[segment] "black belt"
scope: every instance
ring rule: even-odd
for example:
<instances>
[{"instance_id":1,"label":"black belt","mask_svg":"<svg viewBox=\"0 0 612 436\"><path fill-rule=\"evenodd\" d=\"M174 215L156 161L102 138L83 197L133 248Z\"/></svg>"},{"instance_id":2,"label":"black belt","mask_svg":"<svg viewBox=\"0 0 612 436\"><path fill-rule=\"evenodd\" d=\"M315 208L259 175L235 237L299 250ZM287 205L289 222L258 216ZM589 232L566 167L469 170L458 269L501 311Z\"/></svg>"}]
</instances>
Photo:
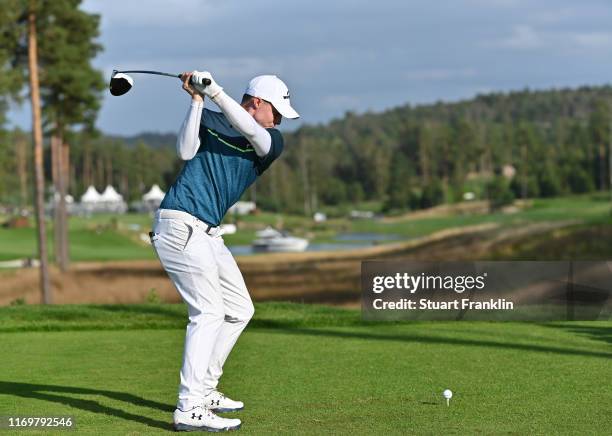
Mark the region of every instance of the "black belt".
<instances>
[{"instance_id":1,"label":"black belt","mask_svg":"<svg viewBox=\"0 0 612 436\"><path fill-rule=\"evenodd\" d=\"M174 218L183 220L186 222L191 222L202 227L201 225L205 225L205 233L210 235L210 232L218 227L209 224L197 218L192 215L185 212L173 210L160 209L158 211L160 218Z\"/></svg>"},{"instance_id":2,"label":"black belt","mask_svg":"<svg viewBox=\"0 0 612 436\"><path fill-rule=\"evenodd\" d=\"M217 226L208 225L205 231L205 233L210 235L210 231L217 228ZM150 231L149 233L149 237L152 238L154 236L154 232Z\"/></svg>"}]
</instances>

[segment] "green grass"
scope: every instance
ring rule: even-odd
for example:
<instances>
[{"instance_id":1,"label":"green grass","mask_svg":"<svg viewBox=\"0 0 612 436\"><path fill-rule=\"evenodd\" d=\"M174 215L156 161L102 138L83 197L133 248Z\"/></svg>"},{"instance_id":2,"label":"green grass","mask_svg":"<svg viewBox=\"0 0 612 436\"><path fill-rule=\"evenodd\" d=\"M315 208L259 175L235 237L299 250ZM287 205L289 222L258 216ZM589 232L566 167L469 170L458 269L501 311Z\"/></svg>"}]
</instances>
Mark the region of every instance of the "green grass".
<instances>
[{"instance_id":1,"label":"green grass","mask_svg":"<svg viewBox=\"0 0 612 436\"><path fill-rule=\"evenodd\" d=\"M243 419L243 434L608 434L612 424L612 397L607 384L612 377L612 322L551 323L547 324L468 322L362 323L358 311L294 304L270 303L256 305L256 315L227 362L221 389L246 403L245 410L236 415ZM137 305L133 306L25 306L0 308L0 349L2 360L0 379L0 415L73 415L80 434L152 434L169 432L176 391L186 316L182 305ZM449 387L455 394L450 407L446 407L440 392Z\"/></svg>"},{"instance_id":2,"label":"green grass","mask_svg":"<svg viewBox=\"0 0 612 436\"><path fill-rule=\"evenodd\" d=\"M549 199L535 199L532 207L513 214L496 213L481 215L449 215L389 223L378 220L351 220L344 218L333 219L321 224L314 223L310 217L269 213L239 217L242 229L234 235L224 235L226 245L249 245L255 238L255 230L266 225L281 226L298 235L308 235L313 243L334 243L337 232L355 232L395 234L403 238L413 238L427 235L443 229L487 223L496 223L506 227L520 227L527 223L569 220L578 220L587 225L612 225L611 203L606 193L597 195L591 194ZM79 261L155 259L152 248L138 240L139 234L149 232L152 218L146 214L129 214L120 216L106 215L95 215L90 218L74 217L70 219L70 251L72 260ZM36 256L35 229L0 229L0 260L4 260ZM49 225L49 253L53 253L52 241L54 232ZM234 218L228 217L226 221L231 222ZM134 225L139 226L139 230L134 230ZM389 240L382 243L395 241Z\"/></svg>"},{"instance_id":3,"label":"green grass","mask_svg":"<svg viewBox=\"0 0 612 436\"><path fill-rule=\"evenodd\" d=\"M612 225L612 205L606 196L581 195L577 196L548 199L537 199L533 201L533 206L513 214L495 213L483 215L456 215L436 217L431 217L391 223L384 223L372 220L354 221L352 231L361 232L373 232L397 234L407 238L424 236L443 229L489 223L495 223L508 227L519 227L526 223L547 222L571 220L579 220L588 224L607 224Z\"/></svg>"},{"instance_id":4,"label":"green grass","mask_svg":"<svg viewBox=\"0 0 612 436\"><path fill-rule=\"evenodd\" d=\"M100 261L146 259L154 259L155 255L151 247L138 242L126 234L107 228L99 230L76 227L70 230L69 237L71 258L75 261ZM37 248L34 229L0 229L0 261L28 257L37 257ZM49 257L53 260L53 234L51 228L47 236Z\"/></svg>"},{"instance_id":5,"label":"green grass","mask_svg":"<svg viewBox=\"0 0 612 436\"><path fill-rule=\"evenodd\" d=\"M151 247L139 241L137 236L141 233L149 233L152 218L145 214L131 214L118 216L106 215L95 215L90 218L76 217L71 217L69 223L70 227L69 238L71 259L75 261L99 261L149 259L154 259L155 255ZM37 257L37 248L35 227L12 229L0 228L0 261L28 257ZM52 223L47 220L47 240L49 256L53 259L54 248ZM130 225L140 225L140 230L131 230Z\"/></svg>"}]
</instances>

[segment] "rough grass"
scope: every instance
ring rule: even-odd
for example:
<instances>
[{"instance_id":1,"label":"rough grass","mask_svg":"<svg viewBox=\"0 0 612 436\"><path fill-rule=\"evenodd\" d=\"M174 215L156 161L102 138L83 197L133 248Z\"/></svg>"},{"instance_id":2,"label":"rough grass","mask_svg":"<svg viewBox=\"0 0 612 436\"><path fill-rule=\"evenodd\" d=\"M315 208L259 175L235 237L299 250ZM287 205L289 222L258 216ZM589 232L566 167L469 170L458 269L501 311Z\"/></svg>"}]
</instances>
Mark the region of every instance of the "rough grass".
<instances>
[{"instance_id":1,"label":"rough grass","mask_svg":"<svg viewBox=\"0 0 612 436\"><path fill-rule=\"evenodd\" d=\"M92 223L89 227L81 226L78 220L70 230L69 234L70 252L73 261L97 261L120 260L154 259L155 255L151 247L137 241L137 234L130 234L126 231L116 230L107 226L98 227ZM35 228L8 229L0 228L0 261L23 258L37 258L37 246ZM53 261L54 246L53 241L53 229L48 227L47 242L49 257Z\"/></svg>"},{"instance_id":2,"label":"rough grass","mask_svg":"<svg viewBox=\"0 0 612 436\"><path fill-rule=\"evenodd\" d=\"M598 195L579 195L575 196L547 199L534 199L531 207L514 213L501 213L435 216L418 219L388 223L384 223L368 220L354 222L352 231L389 233L398 234L408 238L423 236L443 229L489 223L496 223L506 227L520 227L526 223L577 220L589 224L603 224L612 225L612 206L608 196Z\"/></svg>"},{"instance_id":3,"label":"rough grass","mask_svg":"<svg viewBox=\"0 0 612 436\"><path fill-rule=\"evenodd\" d=\"M607 260L612 259L612 225L591 223L575 225L549 231L533 236L523 237L504 247L491 253L490 258L501 260L529 260L533 259L544 260Z\"/></svg>"},{"instance_id":4,"label":"rough grass","mask_svg":"<svg viewBox=\"0 0 612 436\"><path fill-rule=\"evenodd\" d=\"M268 303L257 305L256 316L227 362L221 389L246 402L246 409L238 414L244 423L241 433L254 434L610 434L612 398L606 383L612 378L612 322L553 323L549 324L464 322L439 322L362 324L358 311L296 304ZM169 432L182 348L185 311L182 305L143 305L139 306L71 306L53 307L21 306L0 309L0 351L3 360L0 375L0 415L72 415L80 434L152 434ZM440 392L449 387L456 394L447 408Z\"/></svg>"}]
</instances>

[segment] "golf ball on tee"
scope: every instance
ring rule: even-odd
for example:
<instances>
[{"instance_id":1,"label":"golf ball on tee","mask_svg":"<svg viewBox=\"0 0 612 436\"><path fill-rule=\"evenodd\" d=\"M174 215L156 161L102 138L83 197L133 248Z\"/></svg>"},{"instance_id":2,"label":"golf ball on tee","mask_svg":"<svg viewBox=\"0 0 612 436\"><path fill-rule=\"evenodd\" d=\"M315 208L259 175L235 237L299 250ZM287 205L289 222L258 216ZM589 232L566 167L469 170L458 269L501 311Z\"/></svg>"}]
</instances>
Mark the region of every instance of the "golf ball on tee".
<instances>
[{"instance_id":1,"label":"golf ball on tee","mask_svg":"<svg viewBox=\"0 0 612 436\"><path fill-rule=\"evenodd\" d=\"M447 389L443 391L443 395L447 400L452 398L452 396L453 394L451 390Z\"/></svg>"}]
</instances>

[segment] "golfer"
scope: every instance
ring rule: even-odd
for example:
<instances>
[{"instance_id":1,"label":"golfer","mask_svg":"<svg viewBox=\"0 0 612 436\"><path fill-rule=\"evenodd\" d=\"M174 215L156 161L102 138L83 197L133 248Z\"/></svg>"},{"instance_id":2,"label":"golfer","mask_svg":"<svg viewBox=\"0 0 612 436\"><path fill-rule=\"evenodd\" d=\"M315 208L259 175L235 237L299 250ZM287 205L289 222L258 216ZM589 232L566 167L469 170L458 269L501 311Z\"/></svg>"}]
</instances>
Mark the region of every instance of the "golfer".
<instances>
[{"instance_id":1,"label":"golfer","mask_svg":"<svg viewBox=\"0 0 612 436\"><path fill-rule=\"evenodd\" d=\"M182 431L203 430L220 431L240 428L241 420L218 417L215 413L242 410L243 402L233 400L219 392L218 385L224 363L241 333L253 315L254 308L241 273L232 255L224 243L219 225L227 211L283 151L283 138L275 126L281 123L282 117L293 119L299 116L290 104L288 88L278 77L271 75L257 76L250 81L240 104L227 95L208 72L195 72L182 74L183 88L191 97L191 103L177 138L177 153L186 163L156 212L151 240L160 262L188 307L189 322L187 326L177 405L174 415L174 429ZM209 98L220 108L221 112L204 109L204 96ZM206 78L211 83L203 87Z\"/></svg>"}]
</instances>

